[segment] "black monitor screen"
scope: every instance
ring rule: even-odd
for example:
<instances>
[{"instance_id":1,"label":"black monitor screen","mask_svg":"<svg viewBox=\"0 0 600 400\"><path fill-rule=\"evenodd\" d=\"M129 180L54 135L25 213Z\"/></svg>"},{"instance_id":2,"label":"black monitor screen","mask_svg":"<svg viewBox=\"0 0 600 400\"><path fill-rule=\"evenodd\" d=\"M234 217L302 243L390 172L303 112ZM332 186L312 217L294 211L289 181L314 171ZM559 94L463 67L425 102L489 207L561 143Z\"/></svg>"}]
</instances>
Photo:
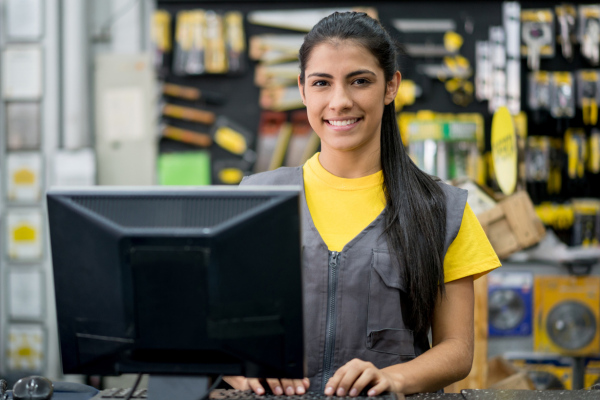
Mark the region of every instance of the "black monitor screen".
<instances>
[{"instance_id":1,"label":"black monitor screen","mask_svg":"<svg viewBox=\"0 0 600 400\"><path fill-rule=\"evenodd\" d=\"M123 373L188 374L220 374L265 377L303 377L302 302L299 197L299 188L228 188L208 187L199 189L131 188L58 189L49 191L47 198L60 344L64 373L113 375Z\"/></svg>"}]
</instances>

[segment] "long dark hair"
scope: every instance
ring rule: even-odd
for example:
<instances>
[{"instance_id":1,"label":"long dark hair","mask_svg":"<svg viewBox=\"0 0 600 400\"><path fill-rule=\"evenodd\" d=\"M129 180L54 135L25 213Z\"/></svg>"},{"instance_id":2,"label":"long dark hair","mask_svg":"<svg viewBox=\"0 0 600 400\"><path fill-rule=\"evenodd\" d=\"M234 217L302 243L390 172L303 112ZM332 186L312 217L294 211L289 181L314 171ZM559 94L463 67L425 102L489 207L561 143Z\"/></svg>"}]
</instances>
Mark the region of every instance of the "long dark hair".
<instances>
[{"instance_id":1,"label":"long dark hair","mask_svg":"<svg viewBox=\"0 0 600 400\"><path fill-rule=\"evenodd\" d=\"M385 235L391 252L404 267L407 290L412 303L411 308L410 323L415 331L423 331L429 328L439 291L444 294L444 271L443 267L446 229L446 205L444 192L432 177L422 171L412 162L403 145L396 119L393 102L384 107L382 118L380 149L383 178L383 188L387 202L385 216ZM379 22L363 13L351 12L340 13L336 12L318 22L306 36L299 52L301 70L300 81L304 85L305 71L312 49L321 43L348 40L358 43L370 51L377 60L384 72L386 81L391 81L397 69L397 46Z\"/></svg>"}]
</instances>

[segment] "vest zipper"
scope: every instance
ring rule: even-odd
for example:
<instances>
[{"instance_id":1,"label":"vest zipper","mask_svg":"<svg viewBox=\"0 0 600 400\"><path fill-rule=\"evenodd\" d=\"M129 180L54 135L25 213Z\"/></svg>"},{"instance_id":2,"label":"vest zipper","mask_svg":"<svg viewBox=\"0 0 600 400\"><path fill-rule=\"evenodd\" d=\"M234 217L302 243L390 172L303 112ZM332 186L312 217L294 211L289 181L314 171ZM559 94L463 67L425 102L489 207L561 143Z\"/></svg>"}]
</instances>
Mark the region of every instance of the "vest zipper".
<instances>
[{"instance_id":1,"label":"vest zipper","mask_svg":"<svg viewBox=\"0 0 600 400\"><path fill-rule=\"evenodd\" d=\"M329 253L329 264L328 299L326 325L326 331L324 357L322 388L324 392L327 381L333 376L332 369L335 345L336 313L336 301L337 279L339 263L339 252L333 251Z\"/></svg>"}]
</instances>

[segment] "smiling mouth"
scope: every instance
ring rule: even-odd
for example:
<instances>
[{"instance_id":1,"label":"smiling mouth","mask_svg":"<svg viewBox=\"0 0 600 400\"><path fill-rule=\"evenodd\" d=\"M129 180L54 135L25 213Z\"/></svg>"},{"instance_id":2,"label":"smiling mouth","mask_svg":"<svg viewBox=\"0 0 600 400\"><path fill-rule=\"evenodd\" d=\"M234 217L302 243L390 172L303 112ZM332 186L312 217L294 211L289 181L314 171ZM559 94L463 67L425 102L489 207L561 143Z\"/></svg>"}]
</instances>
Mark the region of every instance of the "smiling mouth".
<instances>
[{"instance_id":1,"label":"smiling mouth","mask_svg":"<svg viewBox=\"0 0 600 400\"><path fill-rule=\"evenodd\" d=\"M363 118L353 118L355 119L339 120L325 120L327 123L333 126L344 126L351 125L357 122Z\"/></svg>"}]
</instances>

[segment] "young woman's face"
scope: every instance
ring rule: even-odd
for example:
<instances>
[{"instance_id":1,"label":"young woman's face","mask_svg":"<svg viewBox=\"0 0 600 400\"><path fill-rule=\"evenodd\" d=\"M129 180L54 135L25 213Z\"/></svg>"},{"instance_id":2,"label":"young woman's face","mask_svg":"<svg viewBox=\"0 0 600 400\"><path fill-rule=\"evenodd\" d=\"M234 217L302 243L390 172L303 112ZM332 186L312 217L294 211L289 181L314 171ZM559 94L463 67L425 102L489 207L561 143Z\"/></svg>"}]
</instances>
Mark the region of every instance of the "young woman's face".
<instances>
[{"instance_id":1,"label":"young woman's face","mask_svg":"<svg viewBox=\"0 0 600 400\"><path fill-rule=\"evenodd\" d=\"M300 90L307 109L310 124L320 138L323 146L340 151L351 151L366 146L379 148L381 125L384 106L394 101L401 75L397 72L392 82L386 82L383 69L379 65L376 59L366 48L352 41L342 41L335 43L323 43L314 47L311 52L306 68L304 86L300 85Z\"/></svg>"}]
</instances>

